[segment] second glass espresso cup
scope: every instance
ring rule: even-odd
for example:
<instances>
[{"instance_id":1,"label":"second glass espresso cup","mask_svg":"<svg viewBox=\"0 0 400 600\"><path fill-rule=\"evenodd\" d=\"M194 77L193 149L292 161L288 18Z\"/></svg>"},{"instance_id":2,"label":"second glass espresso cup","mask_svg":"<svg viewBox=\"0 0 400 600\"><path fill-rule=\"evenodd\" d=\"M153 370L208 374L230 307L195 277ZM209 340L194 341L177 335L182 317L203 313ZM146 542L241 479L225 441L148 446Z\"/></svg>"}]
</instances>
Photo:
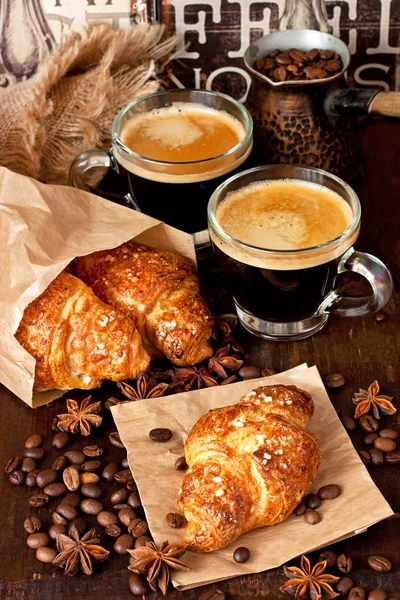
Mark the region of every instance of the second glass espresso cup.
<instances>
[{"instance_id":1,"label":"second glass espresso cup","mask_svg":"<svg viewBox=\"0 0 400 600\"><path fill-rule=\"evenodd\" d=\"M208 207L208 219L211 242L218 261L227 278L228 285L232 293L239 319L243 326L251 332L267 339L278 340L296 340L308 337L319 331L326 323L331 313L346 316L357 316L378 311L385 305L391 295L393 287L391 275L383 263L376 257L354 250L353 246L359 234L361 210L359 199L353 190L341 179L321 170L291 165L271 165L248 170L231 177L218 187L211 197ZM317 184L322 191L327 188L340 196L351 209L352 217L350 224L336 238L309 248L276 250L252 245L230 235L218 221L218 210L229 195L251 184L281 180ZM337 275L347 271L357 272L368 280L372 288L372 295L364 298L349 298L341 296L337 290ZM287 200L287 219L291 219L290 196ZM285 209L278 217L284 219ZM250 202L246 210L253 211ZM235 211L235 204L231 204L230 210ZM257 228L257 214L253 222Z\"/></svg>"}]
</instances>

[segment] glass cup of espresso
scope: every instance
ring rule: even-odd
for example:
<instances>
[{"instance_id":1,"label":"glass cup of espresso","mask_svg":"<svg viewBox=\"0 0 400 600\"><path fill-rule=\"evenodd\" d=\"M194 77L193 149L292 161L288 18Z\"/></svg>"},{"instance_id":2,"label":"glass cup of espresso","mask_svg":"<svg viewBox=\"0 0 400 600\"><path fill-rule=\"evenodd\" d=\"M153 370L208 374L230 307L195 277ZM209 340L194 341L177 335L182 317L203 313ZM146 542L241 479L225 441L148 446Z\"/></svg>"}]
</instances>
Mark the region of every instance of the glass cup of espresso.
<instances>
[{"instance_id":1,"label":"glass cup of espresso","mask_svg":"<svg viewBox=\"0 0 400 600\"><path fill-rule=\"evenodd\" d=\"M361 209L359 200L353 189L338 177L318 169L286 165L270 165L247 170L228 179L215 190L208 204L208 219L211 242L217 259L227 279L227 283L232 293L240 322L250 332L267 339L276 340L299 340L313 335L325 325L330 315L355 316L375 312L381 309L391 296L393 285L391 276L385 265L376 257L354 250L353 246L359 234ZM369 280L373 295L361 298L342 297L337 289L337 275L347 271L357 272Z\"/></svg>"},{"instance_id":2,"label":"glass cup of espresso","mask_svg":"<svg viewBox=\"0 0 400 600\"><path fill-rule=\"evenodd\" d=\"M87 183L88 176L94 167L112 168L124 178L127 193L119 201L184 231L194 234L194 242L198 246L209 242L207 227L207 203L211 194L228 174L236 170L248 157L252 148L252 119L246 108L229 96L209 91L178 89L153 94L135 100L122 109L115 118L112 127L112 149L108 152L96 148L82 153L74 160L70 170L70 185L91 191Z\"/></svg>"}]
</instances>

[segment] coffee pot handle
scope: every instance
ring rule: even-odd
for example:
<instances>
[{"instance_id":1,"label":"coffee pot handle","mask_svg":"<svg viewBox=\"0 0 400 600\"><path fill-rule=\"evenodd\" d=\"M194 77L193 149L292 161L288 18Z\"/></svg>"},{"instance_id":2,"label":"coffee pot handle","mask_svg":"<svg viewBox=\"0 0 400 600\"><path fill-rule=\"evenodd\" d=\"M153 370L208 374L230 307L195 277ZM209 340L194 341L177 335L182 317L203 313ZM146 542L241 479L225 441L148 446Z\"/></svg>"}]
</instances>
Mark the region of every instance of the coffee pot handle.
<instances>
[{"instance_id":1,"label":"coffee pot handle","mask_svg":"<svg viewBox=\"0 0 400 600\"><path fill-rule=\"evenodd\" d=\"M114 191L114 185L112 190L102 189L97 188L97 184L102 181L105 175L110 169L117 173L119 173L118 164L112 153L100 148L94 148L83 152L77 156L72 162L69 173L69 185L99 195L116 203L141 211L135 200L130 193L119 193ZM99 178L98 169L101 169L101 174ZM93 169L97 170L91 173Z\"/></svg>"},{"instance_id":2,"label":"coffee pot handle","mask_svg":"<svg viewBox=\"0 0 400 600\"><path fill-rule=\"evenodd\" d=\"M368 107L368 113L373 114L387 116L396 117L400 118L400 92L378 92L372 99Z\"/></svg>"},{"instance_id":3,"label":"coffee pot handle","mask_svg":"<svg viewBox=\"0 0 400 600\"><path fill-rule=\"evenodd\" d=\"M358 273L367 279L371 286L372 290L372 296L355 298L341 296L336 289L330 293L319 307L319 313L325 313L336 314L342 316L358 316L377 312L383 308L390 298L393 290L393 283L391 275L386 266L376 257L366 253L356 251L351 247L342 257L338 266L338 274L344 273L349 271Z\"/></svg>"},{"instance_id":4,"label":"coffee pot handle","mask_svg":"<svg viewBox=\"0 0 400 600\"><path fill-rule=\"evenodd\" d=\"M395 117L400 118L400 92L389 91L388 92L375 89L363 88L359 89L353 88L343 89L339 90L332 88L326 97L324 103L325 111L328 115L335 116L350 116L377 115Z\"/></svg>"}]
</instances>

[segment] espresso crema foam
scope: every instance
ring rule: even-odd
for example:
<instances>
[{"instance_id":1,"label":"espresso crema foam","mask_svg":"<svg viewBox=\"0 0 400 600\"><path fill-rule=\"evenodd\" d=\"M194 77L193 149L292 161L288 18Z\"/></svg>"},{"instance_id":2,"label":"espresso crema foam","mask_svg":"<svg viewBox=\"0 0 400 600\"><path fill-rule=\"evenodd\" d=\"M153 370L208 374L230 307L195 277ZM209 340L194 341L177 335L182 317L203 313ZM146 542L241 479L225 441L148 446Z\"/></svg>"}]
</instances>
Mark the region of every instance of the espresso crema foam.
<instances>
[{"instance_id":1,"label":"espresso crema foam","mask_svg":"<svg viewBox=\"0 0 400 600\"><path fill-rule=\"evenodd\" d=\"M245 129L237 119L224 111L219 111L200 104L188 103L175 103L168 107L157 109L134 116L126 123L121 132L120 138L124 145L143 158L170 163L165 165L151 165L142 159L133 157L122 150L118 146L114 146L114 153L119 163L129 171L143 178L166 183L191 183L211 179L228 173L240 165L250 153L252 145L251 141L242 148L226 156L224 154L239 144L245 138Z\"/></svg>"},{"instance_id":2,"label":"espresso crema foam","mask_svg":"<svg viewBox=\"0 0 400 600\"><path fill-rule=\"evenodd\" d=\"M330 189L317 184L292 179L256 182L227 195L218 207L216 218L221 227L235 239L260 249L282 251L310 249L335 239L347 229L353 220L353 210L340 195ZM215 232L211 234L214 242L227 254L239 261L263 268L281 269L291 269L304 268L325 263L343 254L356 239L358 232L357 227L355 233L347 239L335 242L328 248L311 250L303 255L297 253L262 257L261 254L217 239Z\"/></svg>"}]
</instances>

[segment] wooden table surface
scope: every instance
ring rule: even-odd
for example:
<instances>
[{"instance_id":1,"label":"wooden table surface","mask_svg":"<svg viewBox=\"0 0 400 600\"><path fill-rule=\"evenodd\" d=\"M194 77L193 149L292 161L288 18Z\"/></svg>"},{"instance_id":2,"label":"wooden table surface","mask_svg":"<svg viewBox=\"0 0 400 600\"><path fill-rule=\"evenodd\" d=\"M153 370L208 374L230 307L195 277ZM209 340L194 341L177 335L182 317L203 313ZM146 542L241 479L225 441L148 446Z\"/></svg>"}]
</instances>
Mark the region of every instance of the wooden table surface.
<instances>
[{"instance_id":1,"label":"wooden table surface","mask_svg":"<svg viewBox=\"0 0 400 600\"><path fill-rule=\"evenodd\" d=\"M310 339L294 343L277 343L262 341L241 331L241 340L245 347L249 363L282 371L301 363L316 364L323 376L333 372L343 373L347 385L329 394L333 403L342 415L353 414L352 393L378 379L384 393L394 396L400 408L400 316L398 297L393 298L386 310L387 318L378 323L373 316L358 318L332 318L324 330ZM30 513L28 499L31 494L28 488L14 488L3 473L1 480L0 519L0 599L65 600L81 597L90 600L117 600L131 597L128 587L127 557L112 556L92 577L65 577L60 569L37 562L33 550L27 548L22 523ZM359 191L363 209L362 232L357 248L378 254L390 267L398 285L400 278L400 123L388 121L363 121L362 130L366 177ZM376 525L364 533L332 546L334 552L350 554L356 563L353 578L356 583L370 589L382 587L389 591L400 592L400 521L396 517ZM47 434L44 447L51 449L51 422L57 413L64 412L64 401L60 399L48 406L33 411L6 390L0 387L2 414L0 421L0 464L4 464L11 455L23 452L24 440L33 433ZM285 579L280 568L256 575L250 575L222 582L207 589L223 589L228 599L263 598L274 600L286 597L277 590ZM396 514L400 516L400 466L383 466L370 468L370 474ZM372 554L387 555L393 563L393 571L387 574L374 573L368 566L367 557ZM186 592L169 591L168 596L171 600L198 599L207 587ZM385 418L385 425L400 428L400 416ZM356 447L361 448L361 435L352 437ZM151 599L162 598L161 594L151 594ZM49 514L48 509L43 509L43 515Z\"/></svg>"}]
</instances>

